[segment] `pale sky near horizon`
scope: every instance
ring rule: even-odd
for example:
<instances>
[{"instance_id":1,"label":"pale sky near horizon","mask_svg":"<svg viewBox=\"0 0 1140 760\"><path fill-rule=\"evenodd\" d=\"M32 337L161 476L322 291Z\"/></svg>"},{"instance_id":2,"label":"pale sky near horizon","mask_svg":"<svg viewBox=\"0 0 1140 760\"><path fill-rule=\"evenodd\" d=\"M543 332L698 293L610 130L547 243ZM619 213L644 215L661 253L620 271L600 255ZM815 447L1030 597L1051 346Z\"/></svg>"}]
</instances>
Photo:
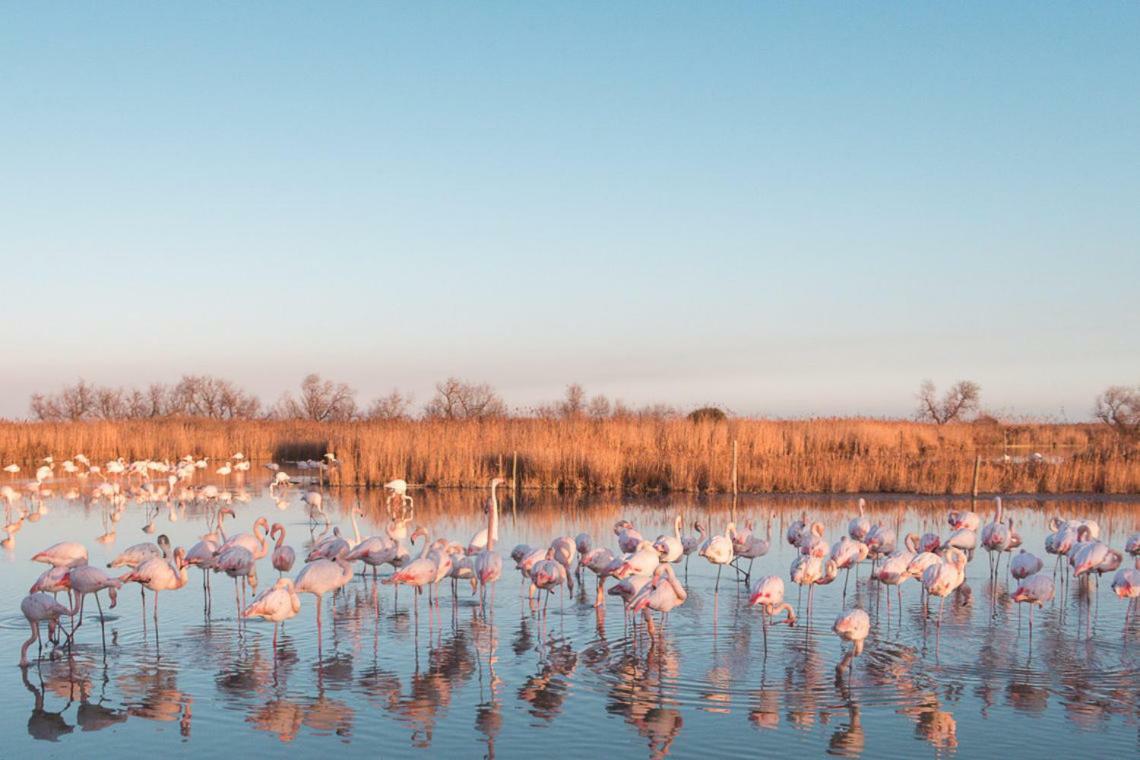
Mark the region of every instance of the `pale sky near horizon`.
<instances>
[{"instance_id":1,"label":"pale sky near horizon","mask_svg":"<svg viewBox=\"0 0 1140 760\"><path fill-rule=\"evenodd\" d=\"M739 413L909 415L919 381L977 380L986 406L1004 414L1084 419L1104 386L1140 382L1140 4L974 3L839 6L813 3L341 3L123 4L5 4L0 29L0 311L4 324L0 417L23 417L29 394L76 380L127 386L206 372L230 378L271 401L311 370L355 386L363 402L396 386L426 402L434 381L452 374L492 384L516 407L554 398L572 381L631 403L722 404Z\"/></svg>"}]
</instances>

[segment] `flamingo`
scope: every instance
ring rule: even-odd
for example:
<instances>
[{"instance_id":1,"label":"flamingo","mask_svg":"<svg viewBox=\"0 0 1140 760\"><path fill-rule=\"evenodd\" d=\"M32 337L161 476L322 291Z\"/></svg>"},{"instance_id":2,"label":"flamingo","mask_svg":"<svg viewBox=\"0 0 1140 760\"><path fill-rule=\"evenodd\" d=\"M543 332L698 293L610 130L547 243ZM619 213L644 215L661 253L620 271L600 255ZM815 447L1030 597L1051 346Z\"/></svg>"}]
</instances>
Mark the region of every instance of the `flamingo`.
<instances>
[{"instance_id":1,"label":"flamingo","mask_svg":"<svg viewBox=\"0 0 1140 760\"><path fill-rule=\"evenodd\" d=\"M243 618L259 617L263 619L274 623L273 648L277 651L278 630L281 623L295 616L300 610L300 600L294 586L294 581L289 578L279 578L274 586L259 594L253 601L242 613Z\"/></svg>"},{"instance_id":2,"label":"flamingo","mask_svg":"<svg viewBox=\"0 0 1140 760\"><path fill-rule=\"evenodd\" d=\"M543 590L548 591L544 606L549 605L549 598L555 588L567 583L568 578L565 568L555 558L555 552L552 548L547 550L545 559L536 562L531 571L531 583L529 596L532 600L537 590ZM651 545L646 541L641 542L648 546L652 552Z\"/></svg>"},{"instance_id":3,"label":"flamingo","mask_svg":"<svg viewBox=\"0 0 1140 760\"><path fill-rule=\"evenodd\" d=\"M401 549L399 542L388 535L382 536L371 536L363 540L346 555L346 560L350 562L361 561L371 567L374 581L376 577L377 568L385 564L391 564L395 565Z\"/></svg>"},{"instance_id":4,"label":"flamingo","mask_svg":"<svg viewBox=\"0 0 1140 760\"><path fill-rule=\"evenodd\" d=\"M236 544L220 550L214 559L213 570L217 572L224 572L235 581L235 613L240 624L246 588L247 584L255 589L257 584L256 565L256 559L251 551L244 546ZM240 582L241 594L239 599L239 578Z\"/></svg>"},{"instance_id":5,"label":"flamingo","mask_svg":"<svg viewBox=\"0 0 1140 760\"><path fill-rule=\"evenodd\" d=\"M597 589L595 607L600 607L604 604L603 596L604 580L611 575L610 568L615 562L615 557L612 551L606 547L597 547L582 557L580 566L584 566L593 572L597 578Z\"/></svg>"},{"instance_id":6,"label":"flamingo","mask_svg":"<svg viewBox=\"0 0 1140 760\"><path fill-rule=\"evenodd\" d=\"M662 631L670 612L687 600L687 592L677 578L671 564L662 564L655 570L651 580L629 604L631 613L643 612L651 640L655 634L654 625L648 610L652 609L662 615ZM680 522L678 517L678 532Z\"/></svg>"},{"instance_id":7,"label":"flamingo","mask_svg":"<svg viewBox=\"0 0 1140 760\"><path fill-rule=\"evenodd\" d=\"M816 521L800 533L800 537L797 546L802 554L807 554L819 558L827 557L830 548L824 537L825 528L822 522Z\"/></svg>"},{"instance_id":8,"label":"flamingo","mask_svg":"<svg viewBox=\"0 0 1140 760\"><path fill-rule=\"evenodd\" d=\"M25 596L20 605L21 611L31 627L32 635L22 644L19 667L26 668L29 664L27 657L27 652L33 642L39 643L39 651L42 656L42 643L40 631L41 623L47 622L49 640L54 634L54 630L59 624L59 618L64 615L72 616L72 612L54 599L51 595L43 592L38 592Z\"/></svg>"},{"instance_id":9,"label":"flamingo","mask_svg":"<svg viewBox=\"0 0 1140 760\"><path fill-rule=\"evenodd\" d=\"M825 585L834 580L838 573L837 564L832 560L806 554L800 554L793 560L790 570L790 576L792 581L800 585L800 594L804 585L809 586L808 611L808 619L810 625L814 590L815 585Z\"/></svg>"},{"instance_id":10,"label":"flamingo","mask_svg":"<svg viewBox=\"0 0 1140 760\"><path fill-rule=\"evenodd\" d=\"M704 532L702 527L699 522L694 522L692 526L697 535L695 536L685 536L681 538L685 562L686 573L688 568L689 557L693 552L698 551L704 540Z\"/></svg>"},{"instance_id":11,"label":"flamingo","mask_svg":"<svg viewBox=\"0 0 1140 760\"><path fill-rule=\"evenodd\" d=\"M830 559L835 562L837 569L845 570L845 579L843 595L845 599L850 572L853 566L858 574L858 563L864 560L868 556L869 550L866 544L859 540L852 538L848 535L844 535L832 545L829 555Z\"/></svg>"},{"instance_id":12,"label":"flamingo","mask_svg":"<svg viewBox=\"0 0 1140 760\"><path fill-rule=\"evenodd\" d=\"M980 526L980 518L974 511L959 511L955 510L948 513L947 520L949 525L955 530L967 529L976 532Z\"/></svg>"},{"instance_id":13,"label":"flamingo","mask_svg":"<svg viewBox=\"0 0 1140 760\"><path fill-rule=\"evenodd\" d=\"M553 540L550 547L554 552L554 559L560 563L566 572L566 580L569 591L573 593L573 578L577 568L578 554L575 540L568 536L563 536Z\"/></svg>"},{"instance_id":14,"label":"flamingo","mask_svg":"<svg viewBox=\"0 0 1140 760\"><path fill-rule=\"evenodd\" d=\"M618 539L618 543L620 550L624 553L631 553L635 551L643 539L641 535L632 525L628 520L619 520L614 527L614 532Z\"/></svg>"},{"instance_id":15,"label":"flamingo","mask_svg":"<svg viewBox=\"0 0 1140 760\"><path fill-rule=\"evenodd\" d=\"M44 592L55 595L62 591L70 591L69 568L53 566L42 573L29 589L29 593Z\"/></svg>"},{"instance_id":16,"label":"flamingo","mask_svg":"<svg viewBox=\"0 0 1140 760\"><path fill-rule=\"evenodd\" d=\"M867 535L871 528L870 520L865 516L865 509L866 503L864 498L859 498L858 503L858 508L859 516L850 520L848 524L848 536L853 540L861 543L865 541Z\"/></svg>"},{"instance_id":17,"label":"flamingo","mask_svg":"<svg viewBox=\"0 0 1140 760\"><path fill-rule=\"evenodd\" d=\"M730 522L726 527L725 534L711 536L700 548L699 555L718 567L716 584L714 590L714 594L719 592L719 582L723 566L729 564L734 557L732 537L735 531L735 525Z\"/></svg>"},{"instance_id":18,"label":"flamingo","mask_svg":"<svg viewBox=\"0 0 1140 760\"><path fill-rule=\"evenodd\" d=\"M858 608L854 608L841 612L836 618L832 627L833 632L843 641L851 642L853 646L836 667L840 670L849 662L853 663L854 658L862 653L865 640L870 632L870 619L866 611Z\"/></svg>"},{"instance_id":19,"label":"flamingo","mask_svg":"<svg viewBox=\"0 0 1140 760\"><path fill-rule=\"evenodd\" d=\"M1127 540L1125 546L1125 552L1134 557L1140 557L1140 531L1131 535Z\"/></svg>"},{"instance_id":20,"label":"flamingo","mask_svg":"<svg viewBox=\"0 0 1140 760\"><path fill-rule=\"evenodd\" d=\"M805 530L807 526L807 521L806 512L803 512L800 519L790 524L786 532L786 539L789 544L798 547L801 535Z\"/></svg>"},{"instance_id":21,"label":"flamingo","mask_svg":"<svg viewBox=\"0 0 1140 760\"><path fill-rule=\"evenodd\" d=\"M1136 556L1134 568L1120 568L1114 576L1111 587L1119 599L1129 599L1129 605L1126 611L1125 622L1125 630L1127 628L1131 612L1136 605L1136 601L1140 596L1140 556Z\"/></svg>"},{"instance_id":22,"label":"flamingo","mask_svg":"<svg viewBox=\"0 0 1140 760\"><path fill-rule=\"evenodd\" d=\"M759 538L751 530L751 521L747 522L748 534L742 541L738 536L733 538L734 563L736 559L749 559L749 568L744 574L746 583L750 582L750 575L755 559L765 556L769 551L771 544L772 514L770 515L767 522L765 538Z\"/></svg>"},{"instance_id":23,"label":"flamingo","mask_svg":"<svg viewBox=\"0 0 1140 760\"><path fill-rule=\"evenodd\" d=\"M382 583L389 585L409 585L416 589L416 594L414 598L416 615L418 619L418 597L422 592L423 587L433 582L438 568L435 560L428 556L431 546L427 529L418 526L411 535L411 540L414 544L416 537L422 537L424 541L420 556L416 559L409 562L387 578L383 579Z\"/></svg>"},{"instance_id":24,"label":"flamingo","mask_svg":"<svg viewBox=\"0 0 1140 760\"><path fill-rule=\"evenodd\" d=\"M270 530L270 537L276 538L276 543L272 555L272 565L281 574L290 572L295 562L295 552L292 547L284 544L285 534L286 534L285 527L279 523L274 523Z\"/></svg>"},{"instance_id":25,"label":"flamingo","mask_svg":"<svg viewBox=\"0 0 1140 760\"><path fill-rule=\"evenodd\" d=\"M794 626L796 619L794 608L784 600L785 592L785 586L781 577L773 575L769 575L759 579L752 587L749 602L750 606L760 606L764 619L763 626L765 646L767 652L767 630L773 616L781 611L785 611L785 617L782 622L790 626Z\"/></svg>"},{"instance_id":26,"label":"flamingo","mask_svg":"<svg viewBox=\"0 0 1140 760\"><path fill-rule=\"evenodd\" d=\"M152 559L163 559L167 557L170 550L169 538L164 534L160 534L157 540L157 544L146 542L133 545L127 548L108 563L107 567L112 569L122 567L134 569ZM146 585L140 583L140 595L145 613L145 593Z\"/></svg>"},{"instance_id":27,"label":"flamingo","mask_svg":"<svg viewBox=\"0 0 1140 760\"><path fill-rule=\"evenodd\" d=\"M255 559L262 559L268 552L268 535L270 527L268 519L260 516L255 522L251 533L238 533L228 538L219 548L217 552L219 554L233 547L242 547L251 553Z\"/></svg>"},{"instance_id":28,"label":"flamingo","mask_svg":"<svg viewBox=\"0 0 1140 760\"><path fill-rule=\"evenodd\" d=\"M1039 574L1033 574L1021 580L1011 598L1015 603L1030 603L1029 625L1030 635L1032 635L1033 623L1033 605L1040 607L1054 598L1054 584L1052 578Z\"/></svg>"},{"instance_id":29,"label":"flamingo","mask_svg":"<svg viewBox=\"0 0 1140 760\"><path fill-rule=\"evenodd\" d=\"M77 542L69 541L64 541L55 544L33 555L32 561L45 563L57 567L69 568L87 564L88 554L86 547Z\"/></svg>"},{"instance_id":30,"label":"flamingo","mask_svg":"<svg viewBox=\"0 0 1140 760\"><path fill-rule=\"evenodd\" d=\"M983 527L980 535L981 543L989 555L990 559L990 577L996 579L1000 565L1001 553L1008 550L1012 544L1012 528L1003 521L1003 507L1001 497L995 497L995 515L994 520ZM994 552L998 553L996 566L994 560Z\"/></svg>"},{"instance_id":31,"label":"flamingo","mask_svg":"<svg viewBox=\"0 0 1140 760\"><path fill-rule=\"evenodd\" d=\"M318 632L318 650L320 651L322 643L322 610L323 595L337 590L345 586L351 580L353 573L352 568L345 558L344 553L332 559L319 559L305 565L297 576L294 586L295 592L312 594L317 598L316 609L316 617Z\"/></svg>"},{"instance_id":32,"label":"flamingo","mask_svg":"<svg viewBox=\"0 0 1140 760\"><path fill-rule=\"evenodd\" d=\"M658 552L661 562L670 563L677 562L685 553L681 535L682 517L678 514L674 521L674 535L665 534L659 535L653 544L654 549Z\"/></svg>"},{"instance_id":33,"label":"flamingo","mask_svg":"<svg viewBox=\"0 0 1140 760\"><path fill-rule=\"evenodd\" d=\"M473 535L468 543L466 551L467 555L475 555L487 548L489 541L498 541L498 525L497 520L492 524L489 519L487 527L482 528ZM498 510L498 503L496 491L497 487L508 482L503 478L497 477L491 480L490 487L491 495L489 504L487 509L488 513Z\"/></svg>"},{"instance_id":34,"label":"flamingo","mask_svg":"<svg viewBox=\"0 0 1140 760\"><path fill-rule=\"evenodd\" d=\"M905 549L891 554L879 569L876 578L883 584L896 586L898 597L900 620L902 612L902 595L901 586L910 576L908 569L911 562L917 555L918 534L911 533L906 536L904 543ZM890 618L890 596L889 591L887 595L888 619Z\"/></svg>"},{"instance_id":35,"label":"flamingo","mask_svg":"<svg viewBox=\"0 0 1140 760\"><path fill-rule=\"evenodd\" d=\"M154 593L153 616L157 631L158 619L158 597L160 591L172 591L182 588L189 581L185 561L185 550L180 547L175 549L172 561L162 557L154 557L141 563L133 570L119 577L120 582L137 582L142 587L149 588Z\"/></svg>"},{"instance_id":36,"label":"flamingo","mask_svg":"<svg viewBox=\"0 0 1140 760\"><path fill-rule=\"evenodd\" d=\"M1044 564L1042 560L1033 554L1022 548L1019 553L1012 558L1010 562L1009 572L1015 580L1021 581L1039 572L1043 569Z\"/></svg>"},{"instance_id":37,"label":"flamingo","mask_svg":"<svg viewBox=\"0 0 1140 760\"><path fill-rule=\"evenodd\" d=\"M103 643L105 652L105 624L104 615L99 597L99 591L106 590L110 600L110 609L116 608L117 600L117 594L122 585L122 581L108 574L102 569L88 565L82 565L69 569L69 585L77 597L75 603L79 616L78 623L72 627L72 638L76 629L82 625L85 600L88 594L94 595L99 611L101 628L103 636Z\"/></svg>"},{"instance_id":38,"label":"flamingo","mask_svg":"<svg viewBox=\"0 0 1140 760\"><path fill-rule=\"evenodd\" d=\"M636 547L634 551L622 557L622 563L614 574L621 578L633 575L651 576L660 563L660 556L648 540L642 540Z\"/></svg>"},{"instance_id":39,"label":"flamingo","mask_svg":"<svg viewBox=\"0 0 1140 760\"><path fill-rule=\"evenodd\" d=\"M309 491L301 494L301 500L306 506L308 510L310 522L316 522L316 515L320 515L327 527L329 524L329 520L323 509L323 495L318 491Z\"/></svg>"},{"instance_id":40,"label":"flamingo","mask_svg":"<svg viewBox=\"0 0 1140 760\"><path fill-rule=\"evenodd\" d=\"M495 543L498 539L499 505L495 494L496 486L506 481L497 477L491 483L491 500L488 518L487 537L486 547L476 555L474 565L475 576L481 588L481 602L485 614L486 608L486 591L489 584L495 584L500 579L502 572L502 557L495 550ZM580 533L575 543L575 551L584 544L588 549L589 543L589 535ZM494 586L492 586L492 609L494 605Z\"/></svg>"},{"instance_id":41,"label":"flamingo","mask_svg":"<svg viewBox=\"0 0 1140 760\"><path fill-rule=\"evenodd\" d=\"M922 582L925 590L928 595L940 597L938 624L940 629L945 597L961 586L965 578L965 571L967 560L965 553L956 548L951 547L946 550L946 555L943 561L928 567L923 573Z\"/></svg>"}]
</instances>

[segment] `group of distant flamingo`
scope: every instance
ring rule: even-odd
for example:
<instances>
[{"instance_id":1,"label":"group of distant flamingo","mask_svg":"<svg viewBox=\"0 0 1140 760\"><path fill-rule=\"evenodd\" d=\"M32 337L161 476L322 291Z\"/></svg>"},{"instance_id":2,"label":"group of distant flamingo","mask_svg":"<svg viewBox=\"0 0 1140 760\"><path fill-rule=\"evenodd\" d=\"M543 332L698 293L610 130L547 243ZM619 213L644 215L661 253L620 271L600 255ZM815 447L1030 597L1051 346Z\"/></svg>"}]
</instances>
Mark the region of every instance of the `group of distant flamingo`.
<instances>
[{"instance_id":1,"label":"group of distant flamingo","mask_svg":"<svg viewBox=\"0 0 1140 760\"><path fill-rule=\"evenodd\" d=\"M323 596L336 593L353 579L355 562L363 563L377 581L380 568L392 568L381 582L393 586L398 604L399 586L411 586L417 621L420 595L427 593L429 615L441 605L440 584L468 582L484 613L494 607L495 588L503 573L503 558L498 552L500 477L491 481L486 524L465 545L442 537L432 538L426 526L414 525L414 504L406 481L398 479L385 484L390 519L380 535L361 537L357 508L350 509L351 539L337 528L312 545L296 578L289 578L298 554L285 541L285 526L258 516L249 532L225 535L225 517L236 518L228 491L187 485L207 461L187 456L175 463L111 461L99 468L79 454L60 466L69 476L98 478L93 497L107 499L114 522L125 504L122 488L136 478L150 501L201 500L211 505L208 533L189 549L171 547L166 536L126 548L107 565L127 571L118 577L89 564L86 546L64 540L34 555L32 560L49 564L20 605L33 633L21 648L21 666L32 643L42 646L41 625L47 622L49 639L57 640L61 630L69 647L82 621L86 597L93 594L103 623L102 590L113 608L124 583L138 583L145 610L145 591L152 591L152 616L157 630L159 594L186 587L190 566L201 569L205 613L213 606L209 575L222 572L233 579L238 621L257 617L273 623L276 650L279 626L301 612L300 593L316 597L317 644L321 647ZM815 587L832 584L844 570L843 600L851 571L870 560L870 577L884 587L894 586L900 612L904 582L918 580L924 598L939 598L938 628L946 599L964 586L967 565L980 547L990 557L990 577L997 581L1003 556L1008 555L1007 571L1018 583L1010 599L1030 605L1029 627L1032 633L1032 608L1052 601L1059 564L1067 557L1066 574L1084 580L1115 571L1111 587L1118 597L1129 600L1126 625L1140 597L1140 533L1130 537L1122 554L1100 541L1098 524L1088 519L1052 520L1044 549L1058 558L1052 577L1043 572L1044 561L1027 551L998 497L992 520L984 525L976 512L956 510L947 514L950 535L908 533L898 548L898 527L869 519L863 498L844 535L829 543L822 521L809 521L806 513L788 527L785 540L797 550L787 576L808 595L806 616L810 622ZM675 517L672 531L649 541L626 519L613 525L616 549L596 545L588 533L556 537L546 546L515 545L510 554L532 609L545 611L554 593L583 583L584 570L596 575L595 606L602 607L606 594L620 598L628 615L644 620L652 643L658 637L657 612L662 633L670 613L689 598L674 568L695 554L717 568L714 594L719 593L722 573L727 567L749 587L749 604L761 612L765 637L772 623L797 624L796 608L786 599L784 579L774 574L751 580L752 563L770 553L773 515L761 537L749 519L741 530L731 521L720 534L710 534L699 520L692 525L695 535L682 535L683 519ZM872 627L867 611L856 606L843 609L831 626L837 637L851 644L840 665L861 654ZM273 585L246 603L246 589L257 590L257 562L269 553L272 538L272 566L280 575ZM320 491L304 491L300 497L311 521L329 523ZM31 514L19 504L21 495L8 483L2 493L10 524ZM249 469L250 462L240 452L215 471L223 478ZM28 492L40 494L55 465L50 456L37 470ZM271 489L289 489L290 477L274 464ZM1135 568L1121 567L1124 552L1135 557ZM59 603L57 594L67 592L72 606ZM21 469L12 464L4 469L12 479ZM170 472L159 486L151 478ZM63 617L72 618L69 630L60 624ZM892 594L886 593L889 621Z\"/></svg>"}]
</instances>

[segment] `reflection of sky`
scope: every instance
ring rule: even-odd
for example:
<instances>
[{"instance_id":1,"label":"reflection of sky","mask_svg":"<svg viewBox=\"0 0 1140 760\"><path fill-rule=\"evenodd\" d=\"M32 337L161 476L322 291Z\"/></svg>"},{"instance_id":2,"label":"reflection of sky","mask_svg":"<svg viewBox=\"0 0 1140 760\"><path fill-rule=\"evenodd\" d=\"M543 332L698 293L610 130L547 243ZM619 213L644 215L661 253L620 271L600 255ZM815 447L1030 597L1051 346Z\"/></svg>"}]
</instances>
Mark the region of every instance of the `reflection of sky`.
<instances>
[{"instance_id":1,"label":"reflection of sky","mask_svg":"<svg viewBox=\"0 0 1140 760\"><path fill-rule=\"evenodd\" d=\"M1064 751L1092 733L1105 753L1121 754L1136 741L1130 719L1140 681L1134 654L1121 641L1124 608L1102 581L1093 637L1079 638L1077 592L1038 612L1033 654L1005 591L990 589L984 555L968 568L973 600L969 607L948 606L936 658L932 631L924 638L916 584L904 585L903 624L887 623L864 569L848 600L867 608L878 623L852 674L836 679L841 645L828 629L840 605L842 581L817 590L811 631L802 606L800 626L771 628L765 660L759 618L727 579L714 606L712 568L698 557L677 573L691 594L665 626L665 646L652 651L625 638L621 607L609 596L601 627L589 602L552 599L546 621L536 620L523 607L516 573L508 569L499 585L491 625L477 617L474 600L462 585L457 608L445 583L440 611L443 623L428 633L426 600L421 599L418 633L406 588L400 595L400 616L393 615L391 588L356 578L336 601L336 615L325 615L325 661L317 661L313 598L302 596L302 612L283 627L279 657L273 658L271 626L251 623L242 637L234 629L232 581L215 576L213 619L202 619L200 576L193 568L186 589L162 594L159 642L143 634L137 590L125 589L107 625L109 655L104 666L96 619L89 617L81 628L75 664L45 662L22 689L17 668L0 678L0 728L19 751L34 738L59 738L92 753L125 741L149 748L176 734L199 750L225 746L317 748L327 741L464 755L493 746L504 757L532 745L535 735L554 743L570 741L586 750L629 745L648 755L728 752L744 743L784 742L791 735L812 753L836 752L911 755L918 746L957 747L964 752L1008 745L1016 735L1023 751ZM51 498L38 521L26 520L4 562L0 623L0 650L13 656L27 632L16 611L20 597L43 567L27 561L33 552L63 537L85 541L94 564L102 564L128 545L166 532L175 545L188 545L204 530L200 505L158 511L155 535L142 532L149 518L141 504L127 505L110 546L91 540L104 532L101 505ZM543 499L502 515L502 549L586 530L600 542L613 544L612 524L624 515L649 537L665 532L678 510L723 529L730 501L677 498L630 501ZM824 523L829 538L840 534L854 510L854 499L744 497L739 517L774 515L772 552L756 562L756 573L785 575L793 554L781 536L805 508ZM1009 499L1006 504L1028 548L1038 551L1052 514L1092 516L1110 545L1119 546L1138 526L1134 504ZM417 522L464 543L482 521L481 492L417 492ZM284 511L254 487L228 530L245 530L258 515L286 524L288 543L301 550L310 532L295 493ZM946 499L904 502L872 499L869 515L920 532L945 532ZM379 493L363 493L362 535L377 533L382 516ZM343 504L330 494L329 514L351 536ZM1025 714L1040 718L1032 735L1016 730ZM259 574L267 587L275 575L266 556ZM796 604L796 587L788 583L788 598Z\"/></svg>"},{"instance_id":2,"label":"reflection of sky","mask_svg":"<svg viewBox=\"0 0 1140 760\"><path fill-rule=\"evenodd\" d=\"M426 401L433 381L452 373L492 382L520 406L553 397L571 380L629 401L722 402L741 412L905 414L919 379L975 378L993 408L1083 418L1100 388L1140 374L1140 324L1126 284L1137 281L1140 185L1137 30L1136 5L899 7L873 12L804 6L532 7L370 7L334 10L247 4L238 7L20 8L8 13L0 35L6 117L0 121L0 249L5 271L6 370L0 383L0 415L23 415L28 393L79 377L111 385L173 379L185 371L232 376L270 400L314 369L351 382L368 398L398 385Z\"/></svg>"}]
</instances>

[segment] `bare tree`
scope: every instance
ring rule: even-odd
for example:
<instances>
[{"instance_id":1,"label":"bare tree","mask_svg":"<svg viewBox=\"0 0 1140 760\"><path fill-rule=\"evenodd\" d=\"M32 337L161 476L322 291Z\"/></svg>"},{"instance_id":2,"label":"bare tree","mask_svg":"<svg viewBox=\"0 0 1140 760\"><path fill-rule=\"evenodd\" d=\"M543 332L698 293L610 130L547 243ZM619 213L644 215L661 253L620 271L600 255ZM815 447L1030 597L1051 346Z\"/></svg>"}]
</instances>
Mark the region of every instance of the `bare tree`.
<instances>
[{"instance_id":1,"label":"bare tree","mask_svg":"<svg viewBox=\"0 0 1140 760\"><path fill-rule=\"evenodd\" d=\"M404 394L397 390L392 390L389 394L375 399L369 406L365 414L366 419L379 420L400 420L410 418L413 399L412 394Z\"/></svg>"},{"instance_id":2,"label":"bare tree","mask_svg":"<svg viewBox=\"0 0 1140 760\"><path fill-rule=\"evenodd\" d=\"M295 398L286 393L279 402L277 412L280 417L320 421L344 421L352 419L356 414L357 408L354 389L344 383L336 383L330 380L323 380L316 372L308 375L302 380L299 396Z\"/></svg>"},{"instance_id":3,"label":"bare tree","mask_svg":"<svg viewBox=\"0 0 1140 760\"><path fill-rule=\"evenodd\" d=\"M558 411L561 417L568 419L574 419L582 416L586 407L585 392L582 386L577 383L573 383L567 386L563 400L558 405Z\"/></svg>"},{"instance_id":4,"label":"bare tree","mask_svg":"<svg viewBox=\"0 0 1140 760\"><path fill-rule=\"evenodd\" d=\"M258 399L242 390L228 380L205 375L188 375L183 377L171 392L173 413L186 416L216 419L245 419L257 416L260 409L260 403Z\"/></svg>"},{"instance_id":5,"label":"bare tree","mask_svg":"<svg viewBox=\"0 0 1140 760\"><path fill-rule=\"evenodd\" d=\"M918 404L916 415L919 420L932 421L939 425L962 418L978 409L980 401L981 386L971 381L958 381L939 400L935 386L931 380L924 380L917 394Z\"/></svg>"},{"instance_id":6,"label":"bare tree","mask_svg":"<svg viewBox=\"0 0 1140 760\"><path fill-rule=\"evenodd\" d=\"M1135 435L1140 433L1140 387L1111 386L1098 396L1095 403L1094 414L1099 419L1122 435Z\"/></svg>"},{"instance_id":7,"label":"bare tree","mask_svg":"<svg viewBox=\"0 0 1140 760\"><path fill-rule=\"evenodd\" d=\"M506 405L490 385L483 383L472 383L452 377L436 384L436 394L424 408L425 416L448 419L481 419L506 415Z\"/></svg>"},{"instance_id":8,"label":"bare tree","mask_svg":"<svg viewBox=\"0 0 1140 760\"><path fill-rule=\"evenodd\" d=\"M587 414L594 419L603 419L611 416L611 405L609 400L604 394L598 394L591 398L587 407Z\"/></svg>"},{"instance_id":9,"label":"bare tree","mask_svg":"<svg viewBox=\"0 0 1140 760\"><path fill-rule=\"evenodd\" d=\"M97 412L99 389L81 378L73 385L65 386L56 394L34 394L30 400L30 408L33 415L40 420L60 421L65 420L75 421L92 418Z\"/></svg>"},{"instance_id":10,"label":"bare tree","mask_svg":"<svg viewBox=\"0 0 1140 760\"><path fill-rule=\"evenodd\" d=\"M114 420L125 418L127 410L123 390L107 387L97 387L94 392L94 402L91 415L97 419Z\"/></svg>"}]
</instances>

